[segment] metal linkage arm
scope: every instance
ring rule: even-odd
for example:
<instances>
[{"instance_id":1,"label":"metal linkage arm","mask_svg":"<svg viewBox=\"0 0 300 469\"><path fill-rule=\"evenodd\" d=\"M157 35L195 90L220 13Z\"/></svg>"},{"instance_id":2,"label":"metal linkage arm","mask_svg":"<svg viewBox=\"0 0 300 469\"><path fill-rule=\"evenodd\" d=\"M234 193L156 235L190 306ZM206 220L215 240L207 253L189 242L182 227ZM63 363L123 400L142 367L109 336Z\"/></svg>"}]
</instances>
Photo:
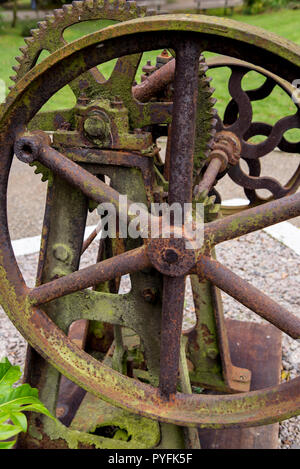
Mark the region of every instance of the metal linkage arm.
<instances>
[{"instance_id":1,"label":"metal linkage arm","mask_svg":"<svg viewBox=\"0 0 300 469\"><path fill-rule=\"evenodd\" d=\"M37 160L62 178L69 182L73 186L81 190L85 195L99 204L105 202L113 204L118 214L119 212L119 200L120 194L112 188L84 169L54 149L50 146L51 142L47 134L43 132L38 131L30 134L24 134L16 140L14 149L17 157L20 161L30 164ZM127 209L132 203L128 199Z\"/></svg>"}]
</instances>

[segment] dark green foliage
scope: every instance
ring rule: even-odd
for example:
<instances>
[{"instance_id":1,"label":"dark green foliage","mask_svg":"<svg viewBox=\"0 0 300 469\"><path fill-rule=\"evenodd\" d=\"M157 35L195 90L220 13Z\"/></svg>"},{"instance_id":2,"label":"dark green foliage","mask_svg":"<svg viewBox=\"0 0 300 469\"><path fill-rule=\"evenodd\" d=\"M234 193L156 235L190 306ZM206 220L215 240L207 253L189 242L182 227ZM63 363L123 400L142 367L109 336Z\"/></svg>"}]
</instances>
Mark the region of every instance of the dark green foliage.
<instances>
[{"instance_id":1,"label":"dark green foliage","mask_svg":"<svg viewBox=\"0 0 300 469\"><path fill-rule=\"evenodd\" d=\"M289 6L290 0L244 0L244 8L243 12L246 14L256 14L267 10L270 9L274 10L287 7Z\"/></svg>"}]
</instances>

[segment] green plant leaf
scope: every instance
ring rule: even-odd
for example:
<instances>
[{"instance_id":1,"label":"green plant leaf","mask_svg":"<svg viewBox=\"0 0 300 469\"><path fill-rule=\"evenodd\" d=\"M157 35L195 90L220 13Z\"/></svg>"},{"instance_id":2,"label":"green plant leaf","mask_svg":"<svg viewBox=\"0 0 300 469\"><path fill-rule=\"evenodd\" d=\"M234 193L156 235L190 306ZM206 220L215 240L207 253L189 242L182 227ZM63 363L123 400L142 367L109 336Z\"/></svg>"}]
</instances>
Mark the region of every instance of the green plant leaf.
<instances>
[{"instance_id":1,"label":"green plant leaf","mask_svg":"<svg viewBox=\"0 0 300 469\"><path fill-rule=\"evenodd\" d=\"M13 447L16 442L16 440L12 440L14 441L2 442L0 440L0 449L11 449Z\"/></svg>"},{"instance_id":2,"label":"green plant leaf","mask_svg":"<svg viewBox=\"0 0 300 469\"><path fill-rule=\"evenodd\" d=\"M0 390L12 385L13 384L20 379L21 375L21 371L19 367L17 366L12 366L7 358L6 358L0 361Z\"/></svg>"},{"instance_id":3,"label":"green plant leaf","mask_svg":"<svg viewBox=\"0 0 300 469\"><path fill-rule=\"evenodd\" d=\"M21 427L15 425L7 424L0 424L0 439L2 440L6 440L16 435L22 431Z\"/></svg>"},{"instance_id":4,"label":"green plant leaf","mask_svg":"<svg viewBox=\"0 0 300 469\"><path fill-rule=\"evenodd\" d=\"M27 419L23 412L28 411L34 411L46 415L54 420L56 420L38 398L38 390L32 387L28 384L23 384L13 388L14 383L19 380L21 373L19 366L12 366L7 358L0 361L0 449L11 449L14 445L16 441L2 441L13 437L21 432L27 432Z\"/></svg>"},{"instance_id":5,"label":"green plant leaf","mask_svg":"<svg viewBox=\"0 0 300 469\"><path fill-rule=\"evenodd\" d=\"M25 415L21 412L16 412L16 413L10 416L11 421L17 426L19 426L22 430L24 432L28 431L27 430L27 419Z\"/></svg>"}]
</instances>

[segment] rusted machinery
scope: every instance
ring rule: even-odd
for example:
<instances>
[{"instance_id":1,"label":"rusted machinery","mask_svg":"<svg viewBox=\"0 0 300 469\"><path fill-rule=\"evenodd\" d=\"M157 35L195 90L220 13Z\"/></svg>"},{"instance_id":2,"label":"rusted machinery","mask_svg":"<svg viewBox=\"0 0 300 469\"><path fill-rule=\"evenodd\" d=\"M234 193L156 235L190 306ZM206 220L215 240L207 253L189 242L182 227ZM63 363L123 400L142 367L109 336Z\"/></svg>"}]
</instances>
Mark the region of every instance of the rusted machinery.
<instances>
[{"instance_id":1,"label":"rusted machinery","mask_svg":"<svg viewBox=\"0 0 300 469\"><path fill-rule=\"evenodd\" d=\"M229 20L211 17L187 15L149 16L133 2L89 0L66 5L38 25L17 59L15 83L1 110L0 132L1 158L0 185L1 303L9 317L30 345L27 355L25 379L39 389L41 399L63 422L59 424L32 413L28 433L19 439L19 448L198 448L202 445L226 446L226 432L230 432L232 446L234 432L249 436L248 428L273 424L300 413L300 378L279 384L280 335L274 327L225 321L220 293L221 289L297 341L300 337L300 319L216 261L214 247L220 243L300 215L299 169L284 187L270 176L261 178L260 159L276 147L292 153L299 153L299 143L288 142L284 137L286 130L300 127L299 109L295 102L293 115L281 119L273 126L252 120L252 102L266 98L277 85L290 97L293 91L291 84L299 75L300 47L270 33ZM120 214L119 193L136 202L179 203L203 202L205 207L204 245L200 248L186 249L189 233L177 240L173 227L170 238L131 239L118 237L100 241L98 257L92 266L78 270L81 254L93 237L83 244L87 213L103 202L110 202ZM48 188L36 286L32 290L26 286L13 253L7 224L6 203L7 182L13 155L34 167L48 183ZM221 197L213 186L226 174L244 189L250 203L247 209L238 209L226 217L220 214ZM206 75L207 69L227 66L232 70L228 85L230 97L223 119L214 109L213 90ZM116 20L115 24L66 45L63 39L63 30L76 23L97 19ZM77 98L73 109L44 112L40 110L50 97L68 83ZM187 275L191 280L197 322L195 326L182 334L185 282ZM235 353L236 336L257 356L275 370L272 376L242 363L242 351ZM250 69L264 76L264 83L256 90L244 91L241 81ZM142 83L135 82L144 51L160 50L156 66L144 63ZM278 351L275 366L262 339L266 330ZM110 79L105 79L96 66L118 58ZM120 277L130 273L131 289L129 293L119 294ZM157 139L168 135L165 162L160 158ZM274 445L273 431L268 443L252 436L252 446ZM268 200L260 198L256 190L266 188L272 194ZM265 135L265 141L258 143L248 141L255 135ZM39 55L44 50L51 52L48 57L36 65ZM206 51L218 53L205 63L202 53ZM248 164L249 175L242 169L241 158Z\"/></svg>"}]
</instances>

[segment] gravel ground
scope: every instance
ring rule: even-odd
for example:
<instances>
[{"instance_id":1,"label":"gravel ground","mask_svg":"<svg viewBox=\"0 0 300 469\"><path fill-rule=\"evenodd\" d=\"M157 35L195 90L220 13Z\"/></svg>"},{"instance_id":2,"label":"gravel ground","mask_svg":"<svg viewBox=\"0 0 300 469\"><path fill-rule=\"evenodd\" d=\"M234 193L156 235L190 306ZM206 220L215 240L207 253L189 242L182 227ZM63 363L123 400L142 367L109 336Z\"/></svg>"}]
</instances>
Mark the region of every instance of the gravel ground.
<instances>
[{"instance_id":1,"label":"gravel ground","mask_svg":"<svg viewBox=\"0 0 300 469\"><path fill-rule=\"evenodd\" d=\"M262 232L245 236L237 240L224 243L217 248L218 259L236 273L269 295L296 315L299 315L300 295L299 284L300 280L299 263L299 256L289 249ZM23 367L26 347L25 341L7 318L4 312L0 308L0 356L7 356L12 363ZM283 379L293 379L300 371L300 345L283 334ZM300 416L282 423L280 427L279 448L300 448ZM224 307L226 316L233 319L249 321L263 322L260 318L228 296L224 294ZM33 286L35 276L38 254L17 257L20 267L28 286ZM194 320L193 302L191 296L189 283L187 285L186 306L184 328L190 326ZM94 262L96 255L97 241L86 252L82 260L82 267ZM128 281L124 280L124 289Z\"/></svg>"}]
</instances>

